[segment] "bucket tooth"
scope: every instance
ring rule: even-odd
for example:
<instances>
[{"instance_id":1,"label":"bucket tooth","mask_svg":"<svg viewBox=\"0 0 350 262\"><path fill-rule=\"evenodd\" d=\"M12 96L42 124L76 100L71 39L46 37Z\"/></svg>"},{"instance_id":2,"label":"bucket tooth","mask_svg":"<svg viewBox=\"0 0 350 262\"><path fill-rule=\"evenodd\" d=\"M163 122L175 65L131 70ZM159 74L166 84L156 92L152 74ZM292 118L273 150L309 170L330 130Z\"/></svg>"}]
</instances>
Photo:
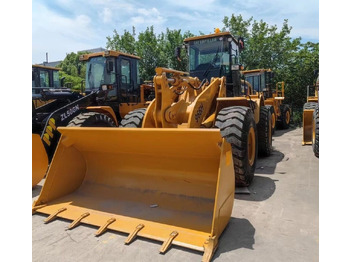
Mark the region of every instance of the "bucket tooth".
<instances>
[{"instance_id":1,"label":"bucket tooth","mask_svg":"<svg viewBox=\"0 0 350 262\"><path fill-rule=\"evenodd\" d=\"M79 217L72 222L68 227L67 229L70 230L79 225L81 221L81 220L90 215L90 214L91 213L87 212L85 213L84 213Z\"/></svg>"},{"instance_id":2,"label":"bucket tooth","mask_svg":"<svg viewBox=\"0 0 350 262\"><path fill-rule=\"evenodd\" d=\"M217 248L217 243L215 235L214 237L210 237L204 244L204 253L202 258L202 262L209 262L211 259Z\"/></svg>"},{"instance_id":3,"label":"bucket tooth","mask_svg":"<svg viewBox=\"0 0 350 262\"><path fill-rule=\"evenodd\" d=\"M32 209L32 214L36 213L37 210L42 208L46 206L46 204L44 204L37 206L33 206Z\"/></svg>"},{"instance_id":4,"label":"bucket tooth","mask_svg":"<svg viewBox=\"0 0 350 262\"><path fill-rule=\"evenodd\" d=\"M143 224L139 224L132 233L130 233L128 237L125 241L125 244L129 244L130 242L134 240L134 239L137 235L138 232L143 228L144 228L144 225Z\"/></svg>"},{"instance_id":5,"label":"bucket tooth","mask_svg":"<svg viewBox=\"0 0 350 262\"><path fill-rule=\"evenodd\" d=\"M111 218L102 226L101 226L95 234L95 236L98 236L104 233L107 229L109 225L116 221L116 219L115 218Z\"/></svg>"},{"instance_id":6,"label":"bucket tooth","mask_svg":"<svg viewBox=\"0 0 350 262\"><path fill-rule=\"evenodd\" d=\"M165 241L164 242L160 250L158 251L161 253L165 253L169 248L172 243L172 242L178 234L178 232L177 231L173 231L169 236L169 238Z\"/></svg>"},{"instance_id":7,"label":"bucket tooth","mask_svg":"<svg viewBox=\"0 0 350 262\"><path fill-rule=\"evenodd\" d=\"M48 223L55 219L59 213L63 212L64 211L68 209L66 208L61 208L59 209L54 213L49 216L49 217L44 220L44 223Z\"/></svg>"}]
</instances>

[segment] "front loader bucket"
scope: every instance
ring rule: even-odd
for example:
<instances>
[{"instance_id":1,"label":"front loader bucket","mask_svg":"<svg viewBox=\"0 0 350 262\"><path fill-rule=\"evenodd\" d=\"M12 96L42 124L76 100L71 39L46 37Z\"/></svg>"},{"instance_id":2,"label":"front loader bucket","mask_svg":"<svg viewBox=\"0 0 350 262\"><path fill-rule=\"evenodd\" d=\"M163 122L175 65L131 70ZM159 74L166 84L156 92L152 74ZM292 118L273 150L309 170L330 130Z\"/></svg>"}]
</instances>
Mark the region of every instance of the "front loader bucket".
<instances>
[{"instance_id":1,"label":"front loader bucket","mask_svg":"<svg viewBox=\"0 0 350 262\"><path fill-rule=\"evenodd\" d=\"M37 134L32 134L32 187L33 187L39 183L44 177L46 173L48 166L48 157L40 136Z\"/></svg>"},{"instance_id":2,"label":"front loader bucket","mask_svg":"<svg viewBox=\"0 0 350 262\"><path fill-rule=\"evenodd\" d=\"M302 145L311 145L312 143L312 127L313 115L314 109L304 109L303 114L303 138Z\"/></svg>"},{"instance_id":3,"label":"front loader bucket","mask_svg":"<svg viewBox=\"0 0 350 262\"><path fill-rule=\"evenodd\" d=\"M203 261L209 261L217 246L219 237L229 221L232 211L235 186L231 147L221 136L218 129L151 129L143 128L137 129L123 128L68 128L60 127L61 137L49 169L45 183L38 199L33 205L33 211L48 214L47 223L56 217L68 219L73 221L68 228L73 228L81 222L99 227L95 235L100 235L107 229L124 232L129 234L125 242L130 243L137 235L163 242L160 252L164 253L173 244L204 252Z\"/></svg>"}]
</instances>

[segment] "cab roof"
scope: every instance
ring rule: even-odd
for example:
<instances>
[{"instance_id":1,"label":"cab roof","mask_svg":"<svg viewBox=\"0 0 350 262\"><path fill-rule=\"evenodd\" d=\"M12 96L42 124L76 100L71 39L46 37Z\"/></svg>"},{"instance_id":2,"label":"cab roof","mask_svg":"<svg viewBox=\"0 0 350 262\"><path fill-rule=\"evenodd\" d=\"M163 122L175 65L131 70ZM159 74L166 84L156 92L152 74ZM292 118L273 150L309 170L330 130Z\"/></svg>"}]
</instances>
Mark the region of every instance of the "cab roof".
<instances>
[{"instance_id":1,"label":"cab roof","mask_svg":"<svg viewBox=\"0 0 350 262\"><path fill-rule=\"evenodd\" d=\"M33 68L40 68L54 70L58 71L62 69L60 68L46 66L35 64L31 66L33 67L31 68L35 67Z\"/></svg>"},{"instance_id":2,"label":"cab roof","mask_svg":"<svg viewBox=\"0 0 350 262\"><path fill-rule=\"evenodd\" d=\"M230 32L218 32L220 33L216 33L207 35L202 35L188 38L184 39L184 42L187 43L191 41L199 40L204 39L212 38L221 36L225 36L232 37L232 38L237 45L238 43L237 39L234 38Z\"/></svg>"},{"instance_id":3,"label":"cab roof","mask_svg":"<svg viewBox=\"0 0 350 262\"><path fill-rule=\"evenodd\" d=\"M119 51L109 50L105 50L107 51L93 53L80 55L79 60L82 61L86 61L93 57L113 57L124 56L136 59L141 59L140 57L133 55L125 53Z\"/></svg>"}]
</instances>

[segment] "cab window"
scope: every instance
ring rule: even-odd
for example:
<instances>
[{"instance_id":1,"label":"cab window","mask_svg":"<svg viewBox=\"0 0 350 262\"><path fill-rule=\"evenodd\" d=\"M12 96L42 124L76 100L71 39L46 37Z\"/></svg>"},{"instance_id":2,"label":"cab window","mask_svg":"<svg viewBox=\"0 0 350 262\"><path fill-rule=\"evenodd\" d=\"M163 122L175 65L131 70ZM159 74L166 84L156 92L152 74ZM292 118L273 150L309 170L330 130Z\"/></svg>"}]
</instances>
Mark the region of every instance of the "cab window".
<instances>
[{"instance_id":1,"label":"cab window","mask_svg":"<svg viewBox=\"0 0 350 262\"><path fill-rule=\"evenodd\" d=\"M40 70L40 87L49 87L49 73L46 71Z\"/></svg>"},{"instance_id":2,"label":"cab window","mask_svg":"<svg viewBox=\"0 0 350 262\"><path fill-rule=\"evenodd\" d=\"M130 62L128 60L122 59L121 62L121 69L122 79L121 79L123 84L130 84Z\"/></svg>"}]
</instances>

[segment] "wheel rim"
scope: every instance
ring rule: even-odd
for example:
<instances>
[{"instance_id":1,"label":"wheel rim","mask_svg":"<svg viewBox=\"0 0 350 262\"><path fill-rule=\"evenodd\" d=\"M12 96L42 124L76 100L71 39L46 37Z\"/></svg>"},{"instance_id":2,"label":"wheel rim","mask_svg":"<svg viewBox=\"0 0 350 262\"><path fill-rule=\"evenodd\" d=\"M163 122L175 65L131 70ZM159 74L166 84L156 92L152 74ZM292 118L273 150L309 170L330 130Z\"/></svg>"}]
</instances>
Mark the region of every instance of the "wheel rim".
<instances>
[{"instance_id":1,"label":"wheel rim","mask_svg":"<svg viewBox=\"0 0 350 262\"><path fill-rule=\"evenodd\" d=\"M286 123L289 124L290 120L290 114L289 109L286 113Z\"/></svg>"},{"instance_id":2,"label":"wheel rim","mask_svg":"<svg viewBox=\"0 0 350 262\"><path fill-rule=\"evenodd\" d=\"M275 123L276 117L275 119L275 115L274 112L271 116L271 125L273 130L275 127Z\"/></svg>"},{"instance_id":3,"label":"wheel rim","mask_svg":"<svg viewBox=\"0 0 350 262\"><path fill-rule=\"evenodd\" d=\"M252 128L251 126L249 131L248 138L248 158L249 164L251 167L254 163L255 157L255 149L256 151L255 144L255 134L253 126Z\"/></svg>"}]
</instances>

